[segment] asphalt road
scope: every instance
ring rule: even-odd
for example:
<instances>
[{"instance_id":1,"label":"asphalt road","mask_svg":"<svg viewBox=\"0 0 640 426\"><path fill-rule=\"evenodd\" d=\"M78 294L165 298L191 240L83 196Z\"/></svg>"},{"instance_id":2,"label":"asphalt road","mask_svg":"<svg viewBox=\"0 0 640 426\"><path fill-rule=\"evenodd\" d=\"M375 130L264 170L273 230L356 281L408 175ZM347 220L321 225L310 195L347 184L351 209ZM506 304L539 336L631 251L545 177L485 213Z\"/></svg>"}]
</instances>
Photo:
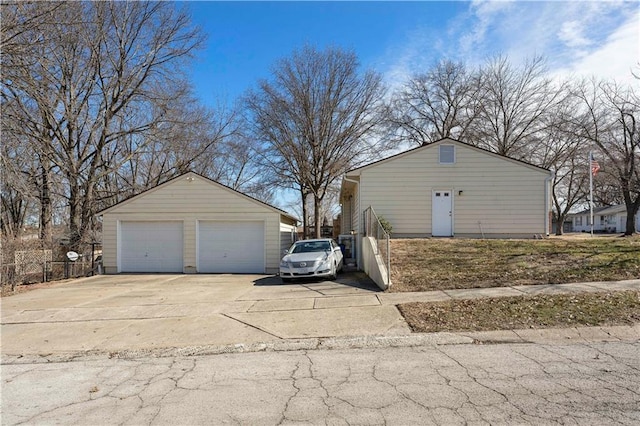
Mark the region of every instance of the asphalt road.
<instances>
[{"instance_id":1,"label":"asphalt road","mask_svg":"<svg viewBox=\"0 0 640 426\"><path fill-rule=\"evenodd\" d=\"M57 363L13 363L2 365L2 424L162 425L235 424L412 424L640 424L640 341L560 344L467 344L394 348L376 348L245 353L184 357L150 357L133 359L89 358Z\"/></svg>"}]
</instances>

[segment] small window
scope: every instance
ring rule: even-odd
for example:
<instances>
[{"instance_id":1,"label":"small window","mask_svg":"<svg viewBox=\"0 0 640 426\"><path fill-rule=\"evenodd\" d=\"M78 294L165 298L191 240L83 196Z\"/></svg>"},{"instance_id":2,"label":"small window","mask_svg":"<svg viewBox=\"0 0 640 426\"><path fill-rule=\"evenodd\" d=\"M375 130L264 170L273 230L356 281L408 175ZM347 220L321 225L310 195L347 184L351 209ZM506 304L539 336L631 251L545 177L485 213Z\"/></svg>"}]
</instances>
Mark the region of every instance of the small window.
<instances>
[{"instance_id":1,"label":"small window","mask_svg":"<svg viewBox=\"0 0 640 426\"><path fill-rule=\"evenodd\" d=\"M442 164L455 164L455 150L453 145L439 145L439 162Z\"/></svg>"},{"instance_id":2,"label":"small window","mask_svg":"<svg viewBox=\"0 0 640 426\"><path fill-rule=\"evenodd\" d=\"M436 197L440 197L441 194L438 192L436 192Z\"/></svg>"}]
</instances>

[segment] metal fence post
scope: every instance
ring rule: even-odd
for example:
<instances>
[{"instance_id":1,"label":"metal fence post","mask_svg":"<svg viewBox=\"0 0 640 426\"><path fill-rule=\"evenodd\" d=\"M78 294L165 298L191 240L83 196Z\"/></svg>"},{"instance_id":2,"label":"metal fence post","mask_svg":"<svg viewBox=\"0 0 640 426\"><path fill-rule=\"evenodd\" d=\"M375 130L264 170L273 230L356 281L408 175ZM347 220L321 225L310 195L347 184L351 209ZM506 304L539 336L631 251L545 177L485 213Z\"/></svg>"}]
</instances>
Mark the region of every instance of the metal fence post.
<instances>
[{"instance_id":1,"label":"metal fence post","mask_svg":"<svg viewBox=\"0 0 640 426\"><path fill-rule=\"evenodd\" d=\"M390 276L391 278L390 263L391 265L390 258L390 235L387 233L386 239L387 243L387 249L386 253L387 261L387 286L390 287L391 285L391 281Z\"/></svg>"}]
</instances>

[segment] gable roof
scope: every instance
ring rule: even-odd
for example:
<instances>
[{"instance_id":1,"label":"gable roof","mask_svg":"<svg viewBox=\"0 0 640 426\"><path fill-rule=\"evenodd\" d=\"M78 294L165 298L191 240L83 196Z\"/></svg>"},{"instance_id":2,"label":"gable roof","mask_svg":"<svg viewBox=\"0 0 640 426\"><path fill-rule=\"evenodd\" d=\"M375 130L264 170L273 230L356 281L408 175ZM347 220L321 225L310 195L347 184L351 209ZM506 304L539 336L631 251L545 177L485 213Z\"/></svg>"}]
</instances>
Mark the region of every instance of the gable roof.
<instances>
[{"instance_id":1,"label":"gable roof","mask_svg":"<svg viewBox=\"0 0 640 426\"><path fill-rule=\"evenodd\" d=\"M595 215L596 214L605 215L618 213L622 212L626 212L626 206L622 204L615 204L617 205L606 206L594 207L593 211ZM590 209L585 209L585 210L575 213L574 212L574 216L581 215L590 214Z\"/></svg>"},{"instance_id":2,"label":"gable roof","mask_svg":"<svg viewBox=\"0 0 640 426\"><path fill-rule=\"evenodd\" d=\"M150 193L170 185L175 181L181 178L188 177L197 177L212 185L217 186L224 190L231 192L253 203L269 209L295 221L299 221L299 219L280 209L272 205L259 200L236 190L230 187L192 171L190 171L174 177L156 186L143 191L141 193L133 195L95 214L97 216L108 213L117 208L132 202Z\"/></svg>"},{"instance_id":3,"label":"gable roof","mask_svg":"<svg viewBox=\"0 0 640 426\"><path fill-rule=\"evenodd\" d=\"M548 174L550 173L550 169L543 168L530 163L503 155L457 140L450 138L444 138L437 141L414 148L408 150L368 164L357 168L351 169L344 174L348 175L354 172L374 167L379 164L388 162L395 159L410 155L416 151L428 149L443 144L456 144L484 153L497 158L515 163L529 168L538 171Z\"/></svg>"}]
</instances>

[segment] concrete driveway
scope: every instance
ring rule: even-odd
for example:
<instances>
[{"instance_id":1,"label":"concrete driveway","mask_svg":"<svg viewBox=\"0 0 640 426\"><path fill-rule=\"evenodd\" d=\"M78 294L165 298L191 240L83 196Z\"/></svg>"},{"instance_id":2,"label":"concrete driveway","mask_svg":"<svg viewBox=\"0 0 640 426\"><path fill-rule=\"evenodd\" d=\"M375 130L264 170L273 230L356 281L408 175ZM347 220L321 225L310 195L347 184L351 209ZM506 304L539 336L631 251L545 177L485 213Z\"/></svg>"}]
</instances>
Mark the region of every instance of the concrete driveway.
<instances>
[{"instance_id":1,"label":"concrete driveway","mask_svg":"<svg viewBox=\"0 0 640 426\"><path fill-rule=\"evenodd\" d=\"M97 352L255 343L286 339L356 335L390 335L411 333L395 306L381 303L378 289L363 273L345 273L337 281L303 282L283 284L278 277L250 275L104 275L72 281L2 299L1 351L4 355L41 354L87 351Z\"/></svg>"}]
</instances>

